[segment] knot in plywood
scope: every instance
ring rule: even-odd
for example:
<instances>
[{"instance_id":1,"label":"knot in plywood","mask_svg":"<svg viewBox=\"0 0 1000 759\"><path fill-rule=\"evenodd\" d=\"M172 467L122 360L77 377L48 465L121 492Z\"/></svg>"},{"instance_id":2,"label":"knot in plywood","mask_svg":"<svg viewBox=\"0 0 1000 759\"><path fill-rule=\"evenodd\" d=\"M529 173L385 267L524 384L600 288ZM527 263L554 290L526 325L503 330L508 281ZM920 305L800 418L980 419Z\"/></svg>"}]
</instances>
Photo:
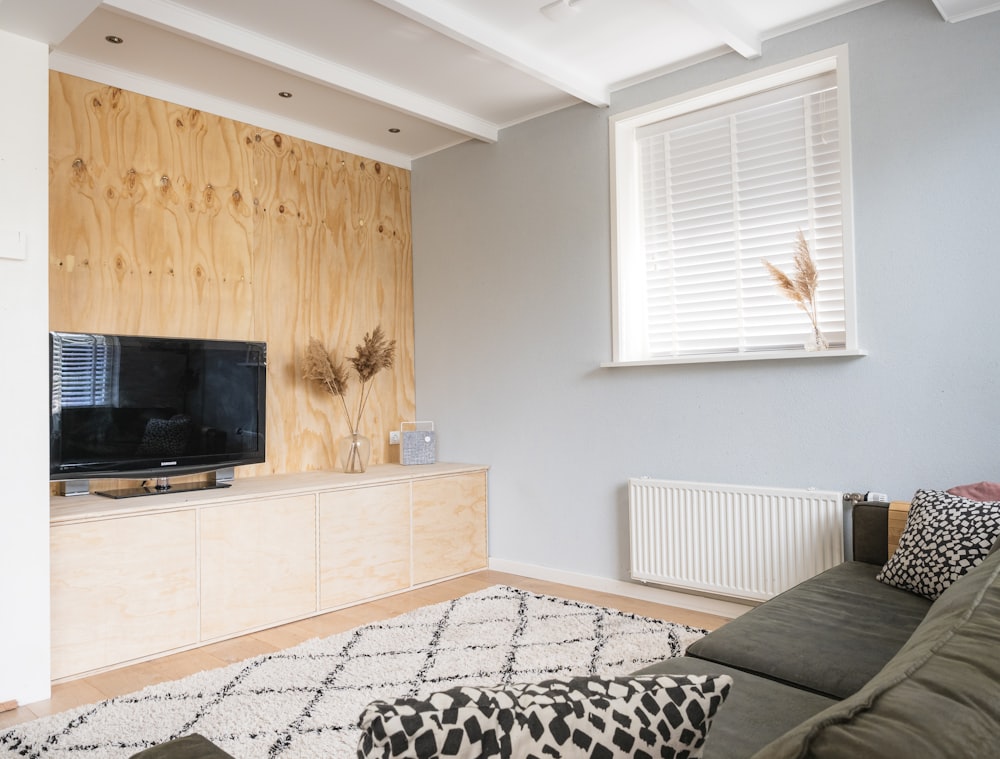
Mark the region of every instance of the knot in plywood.
<instances>
[{"instance_id":1,"label":"knot in plywood","mask_svg":"<svg viewBox=\"0 0 1000 759\"><path fill-rule=\"evenodd\" d=\"M206 210L218 209L219 206L218 201L217 194L213 185L209 183L205 186L202 195L203 204Z\"/></svg>"},{"instance_id":2,"label":"knot in plywood","mask_svg":"<svg viewBox=\"0 0 1000 759\"><path fill-rule=\"evenodd\" d=\"M133 196L140 188L139 178L138 173L135 168L130 168L126 173L122 181L123 194L127 196Z\"/></svg>"},{"instance_id":3,"label":"knot in plywood","mask_svg":"<svg viewBox=\"0 0 1000 759\"><path fill-rule=\"evenodd\" d=\"M72 162L72 171L71 184L77 187L85 186L92 187L94 183L90 175L89 169L86 163L83 159L78 157Z\"/></svg>"},{"instance_id":4,"label":"knot in plywood","mask_svg":"<svg viewBox=\"0 0 1000 759\"><path fill-rule=\"evenodd\" d=\"M128 263L122 254L118 253L115 257L113 264L114 273L119 281L122 281L129 272L129 268Z\"/></svg>"}]
</instances>

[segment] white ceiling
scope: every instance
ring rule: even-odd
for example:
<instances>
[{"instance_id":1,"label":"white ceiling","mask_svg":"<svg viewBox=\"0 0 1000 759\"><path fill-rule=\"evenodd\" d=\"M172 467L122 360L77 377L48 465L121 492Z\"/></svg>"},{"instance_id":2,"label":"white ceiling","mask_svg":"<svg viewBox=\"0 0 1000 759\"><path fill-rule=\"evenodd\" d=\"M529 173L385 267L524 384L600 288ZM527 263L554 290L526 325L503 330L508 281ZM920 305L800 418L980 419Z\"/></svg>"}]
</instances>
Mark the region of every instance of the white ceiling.
<instances>
[{"instance_id":1,"label":"white ceiling","mask_svg":"<svg viewBox=\"0 0 1000 759\"><path fill-rule=\"evenodd\" d=\"M301 137L406 168L417 158L469 139L496 141L502 128L580 102L606 107L614 90L728 51L750 58L758 56L765 39L874 3L878 0L467 0L0 0L0 28L50 45L50 68ZM995 0L932 0L944 19L957 21L1000 8ZM122 37L123 44L109 44L107 35Z\"/></svg>"}]
</instances>

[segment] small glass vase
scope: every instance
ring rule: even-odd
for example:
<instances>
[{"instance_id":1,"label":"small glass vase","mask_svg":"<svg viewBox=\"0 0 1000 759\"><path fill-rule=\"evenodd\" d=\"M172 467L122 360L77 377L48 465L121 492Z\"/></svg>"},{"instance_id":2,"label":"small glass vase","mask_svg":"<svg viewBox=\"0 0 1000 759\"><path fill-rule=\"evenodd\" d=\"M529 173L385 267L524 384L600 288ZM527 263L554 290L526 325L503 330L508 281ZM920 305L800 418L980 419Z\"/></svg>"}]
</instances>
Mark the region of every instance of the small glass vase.
<instances>
[{"instance_id":1,"label":"small glass vase","mask_svg":"<svg viewBox=\"0 0 1000 759\"><path fill-rule=\"evenodd\" d=\"M339 446L339 459L344 473L364 473L368 465L371 449L371 440L360 433L353 433L341 439Z\"/></svg>"},{"instance_id":2,"label":"small glass vase","mask_svg":"<svg viewBox=\"0 0 1000 759\"><path fill-rule=\"evenodd\" d=\"M826 351L829 347L828 342L823 334L817 325L814 325L812 339L805 342L804 347L806 351Z\"/></svg>"}]
</instances>

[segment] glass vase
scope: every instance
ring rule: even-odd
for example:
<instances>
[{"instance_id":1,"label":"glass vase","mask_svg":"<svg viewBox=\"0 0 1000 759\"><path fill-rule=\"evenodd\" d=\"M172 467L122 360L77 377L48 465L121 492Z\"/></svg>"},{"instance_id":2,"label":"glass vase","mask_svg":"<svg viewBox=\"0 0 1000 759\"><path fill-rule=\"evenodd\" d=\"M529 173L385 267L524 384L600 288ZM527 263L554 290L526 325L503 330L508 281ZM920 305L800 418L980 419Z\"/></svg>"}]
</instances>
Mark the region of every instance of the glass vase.
<instances>
[{"instance_id":1,"label":"glass vase","mask_svg":"<svg viewBox=\"0 0 1000 759\"><path fill-rule=\"evenodd\" d=\"M823 334L817 325L813 325L813 334L811 339L807 341L804 345L805 350L810 351L823 351L829 348L828 342Z\"/></svg>"},{"instance_id":2,"label":"glass vase","mask_svg":"<svg viewBox=\"0 0 1000 759\"><path fill-rule=\"evenodd\" d=\"M368 465L371 449L371 440L360 433L352 433L341 440L339 446L339 459L344 473L364 473Z\"/></svg>"}]
</instances>

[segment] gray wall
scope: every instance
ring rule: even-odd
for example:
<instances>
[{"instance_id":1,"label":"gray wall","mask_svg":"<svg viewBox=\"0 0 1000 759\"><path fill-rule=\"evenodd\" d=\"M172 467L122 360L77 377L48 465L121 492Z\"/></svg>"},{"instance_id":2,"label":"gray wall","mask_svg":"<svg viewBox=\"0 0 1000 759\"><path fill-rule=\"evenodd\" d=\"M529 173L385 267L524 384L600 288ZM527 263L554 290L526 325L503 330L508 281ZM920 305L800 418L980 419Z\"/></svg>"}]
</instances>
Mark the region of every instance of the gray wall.
<instances>
[{"instance_id":1,"label":"gray wall","mask_svg":"<svg viewBox=\"0 0 1000 759\"><path fill-rule=\"evenodd\" d=\"M1000 477L1000 341L997 337L1000 263L1000 12L957 24L945 24L929 0L888 1L767 42L758 61L727 55L617 93L610 111L578 106L504 130L497 145L470 142L417 161L412 172L418 417L437 422L440 459L490 464L490 555L495 558L612 579L628 578L626 478L638 476L769 486L881 491L905 500L919 487L939 488ZM859 335L868 356L857 358L606 369L611 343L608 117L616 113L843 43L849 44Z\"/></svg>"}]
</instances>

